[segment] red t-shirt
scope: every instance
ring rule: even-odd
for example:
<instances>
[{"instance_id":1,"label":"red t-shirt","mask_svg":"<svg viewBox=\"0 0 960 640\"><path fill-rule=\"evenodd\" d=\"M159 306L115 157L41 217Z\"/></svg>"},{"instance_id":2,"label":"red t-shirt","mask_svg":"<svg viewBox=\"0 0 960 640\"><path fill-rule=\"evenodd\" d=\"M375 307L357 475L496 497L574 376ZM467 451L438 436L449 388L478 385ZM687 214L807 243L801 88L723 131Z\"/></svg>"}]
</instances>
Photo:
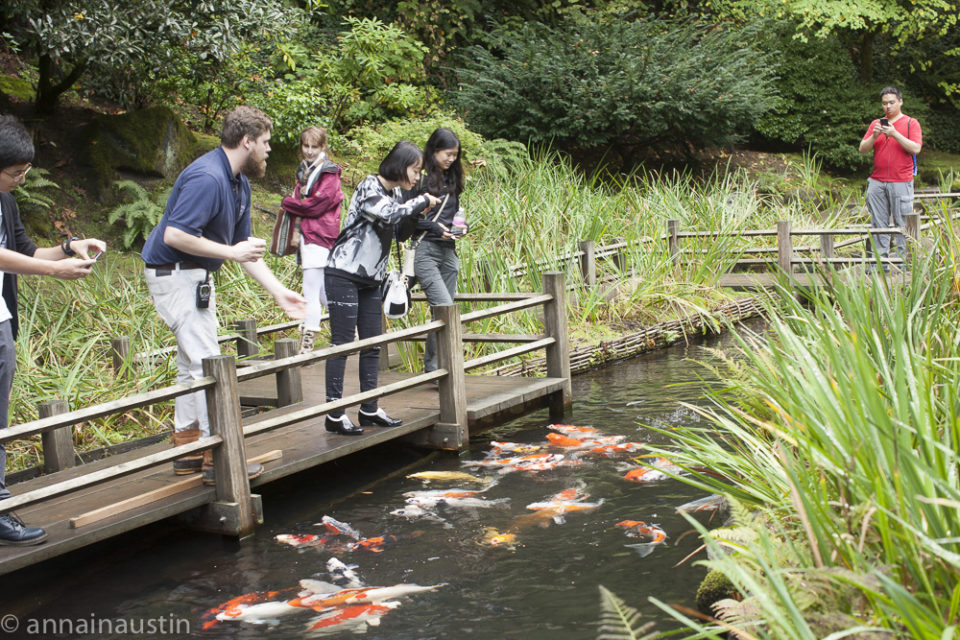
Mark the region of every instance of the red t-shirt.
<instances>
[{"instance_id":1,"label":"red t-shirt","mask_svg":"<svg viewBox=\"0 0 960 640\"><path fill-rule=\"evenodd\" d=\"M870 178L884 182L913 182L913 156L905 151L898 141L881 134L874 143L874 167ZM892 123L895 129L909 140L922 144L922 131L918 120L905 115ZM875 119L868 127L863 139L869 138L880 119Z\"/></svg>"}]
</instances>

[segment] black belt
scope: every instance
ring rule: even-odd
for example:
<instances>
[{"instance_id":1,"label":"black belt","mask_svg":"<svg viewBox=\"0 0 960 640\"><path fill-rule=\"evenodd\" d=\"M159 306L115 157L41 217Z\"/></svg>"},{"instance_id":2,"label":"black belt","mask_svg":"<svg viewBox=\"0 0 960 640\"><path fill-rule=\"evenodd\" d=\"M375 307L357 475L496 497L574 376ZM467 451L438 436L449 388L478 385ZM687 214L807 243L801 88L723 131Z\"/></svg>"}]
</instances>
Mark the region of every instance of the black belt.
<instances>
[{"instance_id":1,"label":"black belt","mask_svg":"<svg viewBox=\"0 0 960 640\"><path fill-rule=\"evenodd\" d=\"M197 269L206 269L203 266L192 262L181 261L177 263L155 264L146 264L146 268L153 269L157 271L156 275L160 276L169 275L174 271L178 269L182 270Z\"/></svg>"}]
</instances>

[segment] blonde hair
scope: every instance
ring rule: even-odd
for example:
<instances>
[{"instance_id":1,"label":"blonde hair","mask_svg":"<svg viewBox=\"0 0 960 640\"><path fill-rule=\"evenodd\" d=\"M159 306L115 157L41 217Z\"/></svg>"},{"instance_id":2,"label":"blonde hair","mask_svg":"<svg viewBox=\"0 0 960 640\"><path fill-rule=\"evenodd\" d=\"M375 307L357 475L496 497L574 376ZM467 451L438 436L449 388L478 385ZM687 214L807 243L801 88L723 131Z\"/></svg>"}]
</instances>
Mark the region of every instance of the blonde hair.
<instances>
[{"instance_id":1,"label":"blonde hair","mask_svg":"<svg viewBox=\"0 0 960 640\"><path fill-rule=\"evenodd\" d=\"M323 151L327 146L328 136L325 128L317 126L308 126L300 133L300 147L302 148L306 138L313 138Z\"/></svg>"}]
</instances>

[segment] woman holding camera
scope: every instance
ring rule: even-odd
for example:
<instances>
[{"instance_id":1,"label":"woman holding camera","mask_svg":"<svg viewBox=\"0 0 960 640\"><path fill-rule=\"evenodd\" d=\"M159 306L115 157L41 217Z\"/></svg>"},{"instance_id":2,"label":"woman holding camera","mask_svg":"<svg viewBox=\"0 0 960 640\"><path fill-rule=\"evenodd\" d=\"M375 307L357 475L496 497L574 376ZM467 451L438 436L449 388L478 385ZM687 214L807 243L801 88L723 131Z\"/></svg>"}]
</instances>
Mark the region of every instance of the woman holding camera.
<instances>
[{"instance_id":1,"label":"woman holding camera","mask_svg":"<svg viewBox=\"0 0 960 640\"><path fill-rule=\"evenodd\" d=\"M415 257L415 275L431 306L452 304L455 292L460 265L456 249L456 240L463 237L468 229L458 199L464 188L464 177L460 154L460 141L454 132L447 128L438 128L430 136L423 151L425 171L414 189L404 192L404 198L411 199L426 193L436 197L443 203L440 212L433 212L419 221L412 242L417 243ZM424 359L424 371L429 372L438 369L435 334L431 333L427 335Z\"/></svg>"},{"instance_id":2,"label":"woman holding camera","mask_svg":"<svg viewBox=\"0 0 960 640\"><path fill-rule=\"evenodd\" d=\"M424 212L437 204L438 199L426 193L403 203L399 202L400 189L413 189L422 168L423 159L420 149L410 141L400 141L379 165L378 173L370 175L360 182L352 196L346 220L331 250L325 269L325 284L330 318L331 344L338 345L353 341L356 334L361 340L382 334L382 303L380 289L385 277L392 242L398 225L411 224ZM329 412L325 420L325 430L345 435L361 435L363 426L393 427L402 424L401 420L393 419L377 406L377 400L373 399L360 404L358 426L353 425L342 409ZM360 391L368 391L377 388L380 346L360 351L359 358ZM341 399L346 356L338 356L326 360L326 401L330 402Z\"/></svg>"}]
</instances>

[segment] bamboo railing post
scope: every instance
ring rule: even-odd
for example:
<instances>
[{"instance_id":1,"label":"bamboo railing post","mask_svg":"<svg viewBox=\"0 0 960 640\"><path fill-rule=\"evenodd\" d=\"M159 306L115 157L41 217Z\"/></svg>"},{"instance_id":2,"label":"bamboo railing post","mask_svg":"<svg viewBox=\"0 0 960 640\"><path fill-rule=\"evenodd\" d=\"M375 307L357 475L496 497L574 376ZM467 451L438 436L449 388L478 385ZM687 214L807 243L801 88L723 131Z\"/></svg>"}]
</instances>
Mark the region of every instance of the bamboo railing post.
<instances>
[{"instance_id":1,"label":"bamboo railing post","mask_svg":"<svg viewBox=\"0 0 960 640\"><path fill-rule=\"evenodd\" d=\"M115 377L120 378L129 379L132 375L130 368L134 364L129 360L130 352L130 339L126 336L115 337L110 339L110 345L112 364Z\"/></svg>"},{"instance_id":2,"label":"bamboo railing post","mask_svg":"<svg viewBox=\"0 0 960 640\"><path fill-rule=\"evenodd\" d=\"M919 243L920 237L920 213L910 213L905 216L905 228L909 253L908 255L914 260L920 257L920 247Z\"/></svg>"},{"instance_id":3,"label":"bamboo railing post","mask_svg":"<svg viewBox=\"0 0 960 640\"><path fill-rule=\"evenodd\" d=\"M591 287L595 285L597 280L596 271L595 241L580 241L579 248L583 255L581 258L580 267L583 279L585 285Z\"/></svg>"},{"instance_id":4,"label":"bamboo railing post","mask_svg":"<svg viewBox=\"0 0 960 640\"><path fill-rule=\"evenodd\" d=\"M256 323L254 319L242 319L234 322L234 327L238 334L236 341L237 357L240 358L249 357L257 355L259 351Z\"/></svg>"},{"instance_id":5,"label":"bamboo railing post","mask_svg":"<svg viewBox=\"0 0 960 640\"><path fill-rule=\"evenodd\" d=\"M65 427L45 432L41 434L44 459L44 473L52 473L75 466L75 455L72 436L72 427ZM38 413L40 419L64 413L69 411L68 403L63 400L51 400L38 403Z\"/></svg>"},{"instance_id":6,"label":"bamboo railing post","mask_svg":"<svg viewBox=\"0 0 960 640\"><path fill-rule=\"evenodd\" d=\"M563 388L550 402L550 414L552 419L559 420L572 403L572 393L570 360L565 279L561 272L547 272L543 274L543 291L554 298L543 306L545 336L555 338L555 344L546 347L546 372L548 377L565 379Z\"/></svg>"},{"instance_id":7,"label":"bamboo railing post","mask_svg":"<svg viewBox=\"0 0 960 640\"><path fill-rule=\"evenodd\" d=\"M777 236L778 264L781 269L788 274L793 275L793 245L791 233L792 227L791 221L777 221Z\"/></svg>"},{"instance_id":8,"label":"bamboo railing post","mask_svg":"<svg viewBox=\"0 0 960 640\"><path fill-rule=\"evenodd\" d=\"M277 371L276 380L278 407L286 406L303 401L301 371L299 367ZM276 340L274 344L274 359L279 360L297 355L299 348L298 340L288 338Z\"/></svg>"},{"instance_id":9,"label":"bamboo railing post","mask_svg":"<svg viewBox=\"0 0 960 640\"><path fill-rule=\"evenodd\" d=\"M678 235L679 223L679 219L668 219L666 223L667 229L668 252L672 261L677 262L679 261L679 240Z\"/></svg>"},{"instance_id":10,"label":"bamboo railing post","mask_svg":"<svg viewBox=\"0 0 960 640\"><path fill-rule=\"evenodd\" d=\"M468 445L469 436L462 335L459 306L455 304L431 307L432 318L443 322L445 326L436 333L438 367L448 371L448 375L439 380L440 423L453 426L452 433L448 428L448 433L454 436L455 442L449 442L450 437L438 432L437 445L443 448L462 449Z\"/></svg>"},{"instance_id":11,"label":"bamboo railing post","mask_svg":"<svg viewBox=\"0 0 960 640\"><path fill-rule=\"evenodd\" d=\"M213 517L208 520L208 525L224 533L244 537L252 533L258 521L258 511L255 507L249 484L240 407L236 399L238 395L238 385L235 359L227 354L203 359L202 363L204 376L213 376L217 384L205 390L211 435L219 435L224 441L212 451L215 471L217 502L208 506Z\"/></svg>"}]
</instances>

